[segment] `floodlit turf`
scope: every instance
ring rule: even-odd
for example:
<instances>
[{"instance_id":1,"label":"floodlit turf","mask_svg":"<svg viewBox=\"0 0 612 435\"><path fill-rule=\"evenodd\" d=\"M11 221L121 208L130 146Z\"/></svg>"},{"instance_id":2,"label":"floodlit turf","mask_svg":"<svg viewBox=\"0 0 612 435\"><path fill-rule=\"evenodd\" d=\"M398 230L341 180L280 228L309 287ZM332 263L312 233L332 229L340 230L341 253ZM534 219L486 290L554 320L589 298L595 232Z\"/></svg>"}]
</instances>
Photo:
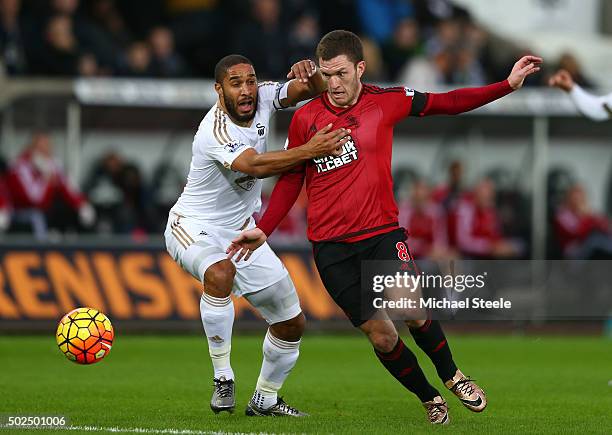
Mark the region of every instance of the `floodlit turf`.
<instances>
[{"instance_id":1,"label":"floodlit turf","mask_svg":"<svg viewBox=\"0 0 612 435\"><path fill-rule=\"evenodd\" d=\"M67 360L56 347L54 336L44 337L0 337L0 414L64 414L70 418L72 425L83 426L204 431L285 433L373 433L388 434L433 432L444 433L612 433L612 388L608 383L612 378L612 340L591 337L450 337L456 360L465 373L473 376L488 393L490 406L481 414L472 414L447 392L443 393L451 405L451 424L447 427L430 427L420 404L384 371L363 337L308 336L304 339L300 360L282 390L287 402L312 414L306 419L270 419L245 417L243 411L257 378L261 359L261 337L238 337L234 338L232 359L237 378L237 413L214 416L209 407L212 374L204 340L195 336L176 337L118 336L108 358L93 366L79 366ZM442 391L442 386L426 357L419 349L417 354L430 380ZM404 336L406 343L415 348L412 338Z\"/></svg>"}]
</instances>

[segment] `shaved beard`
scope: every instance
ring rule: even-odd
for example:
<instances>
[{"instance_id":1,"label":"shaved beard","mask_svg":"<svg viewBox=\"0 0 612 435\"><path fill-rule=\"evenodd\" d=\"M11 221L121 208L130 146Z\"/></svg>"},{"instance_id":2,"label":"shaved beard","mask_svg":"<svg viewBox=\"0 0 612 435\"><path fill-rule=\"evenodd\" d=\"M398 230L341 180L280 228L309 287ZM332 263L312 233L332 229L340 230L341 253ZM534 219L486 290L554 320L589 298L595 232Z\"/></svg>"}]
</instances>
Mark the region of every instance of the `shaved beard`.
<instances>
[{"instance_id":1,"label":"shaved beard","mask_svg":"<svg viewBox=\"0 0 612 435\"><path fill-rule=\"evenodd\" d=\"M240 115L237 110L235 102L228 98L224 92L223 98L225 107L228 113L232 119L238 122L243 123L248 122L254 119L256 112L257 105L258 101L258 97L256 94L253 101L253 105L254 109L252 113L248 115Z\"/></svg>"}]
</instances>

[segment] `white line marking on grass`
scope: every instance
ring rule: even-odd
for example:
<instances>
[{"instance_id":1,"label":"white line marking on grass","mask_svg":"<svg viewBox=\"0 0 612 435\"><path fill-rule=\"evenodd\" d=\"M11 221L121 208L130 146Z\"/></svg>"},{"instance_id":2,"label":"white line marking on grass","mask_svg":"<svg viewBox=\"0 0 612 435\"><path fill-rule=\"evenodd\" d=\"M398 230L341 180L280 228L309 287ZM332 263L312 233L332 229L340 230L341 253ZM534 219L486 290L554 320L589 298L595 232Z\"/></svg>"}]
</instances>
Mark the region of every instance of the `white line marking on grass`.
<instances>
[{"instance_id":1,"label":"white line marking on grass","mask_svg":"<svg viewBox=\"0 0 612 435\"><path fill-rule=\"evenodd\" d=\"M68 426L64 427L24 427L20 429L62 430L70 431L93 432L126 433L160 434L161 435L270 435L272 434L260 433L242 433L209 431L205 431L185 429L171 429L135 428L108 427L88 426ZM5 425L0 425L1 430L9 427ZM14 429L15 427L11 426L10 428Z\"/></svg>"}]
</instances>

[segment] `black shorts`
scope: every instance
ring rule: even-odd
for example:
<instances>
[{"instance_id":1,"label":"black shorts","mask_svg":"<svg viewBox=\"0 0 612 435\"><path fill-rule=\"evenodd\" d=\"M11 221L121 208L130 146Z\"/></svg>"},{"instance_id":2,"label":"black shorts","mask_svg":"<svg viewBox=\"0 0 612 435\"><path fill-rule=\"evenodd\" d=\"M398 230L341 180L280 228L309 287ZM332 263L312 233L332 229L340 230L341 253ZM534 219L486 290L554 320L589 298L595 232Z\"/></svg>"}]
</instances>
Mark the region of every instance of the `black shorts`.
<instances>
[{"instance_id":1,"label":"black shorts","mask_svg":"<svg viewBox=\"0 0 612 435\"><path fill-rule=\"evenodd\" d=\"M393 231L361 241L352 243L332 242L317 242L313 243L315 263L322 281L327 291L336 303L345 313L353 325L357 327L376 316L378 310L373 306L374 298L378 296L372 289L362 285L362 261L384 260L397 261L398 270L405 270L404 266L408 263L414 263L405 242L407 237L404 229L398 229ZM408 253L408 259L404 254Z\"/></svg>"}]
</instances>

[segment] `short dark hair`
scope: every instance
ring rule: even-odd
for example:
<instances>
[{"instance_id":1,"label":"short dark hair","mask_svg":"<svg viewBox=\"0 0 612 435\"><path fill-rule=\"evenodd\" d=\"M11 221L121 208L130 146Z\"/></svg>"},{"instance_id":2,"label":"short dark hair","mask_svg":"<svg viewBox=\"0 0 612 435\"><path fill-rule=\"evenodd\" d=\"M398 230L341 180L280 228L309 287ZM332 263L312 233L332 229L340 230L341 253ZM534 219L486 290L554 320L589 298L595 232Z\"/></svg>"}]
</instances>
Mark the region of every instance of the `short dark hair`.
<instances>
[{"instance_id":1,"label":"short dark hair","mask_svg":"<svg viewBox=\"0 0 612 435\"><path fill-rule=\"evenodd\" d=\"M222 83L226 75L229 68L239 64L243 64L254 65L249 59L244 56L236 54L232 54L227 56L226 56L219 60L215 67L214 75L215 77L215 81L220 84Z\"/></svg>"},{"instance_id":2,"label":"short dark hair","mask_svg":"<svg viewBox=\"0 0 612 435\"><path fill-rule=\"evenodd\" d=\"M355 64L364 60L363 47L361 40L357 35L349 31L343 30L335 30L325 34L317 46L316 51L316 59L329 60L341 55L346 55L349 60Z\"/></svg>"}]
</instances>

